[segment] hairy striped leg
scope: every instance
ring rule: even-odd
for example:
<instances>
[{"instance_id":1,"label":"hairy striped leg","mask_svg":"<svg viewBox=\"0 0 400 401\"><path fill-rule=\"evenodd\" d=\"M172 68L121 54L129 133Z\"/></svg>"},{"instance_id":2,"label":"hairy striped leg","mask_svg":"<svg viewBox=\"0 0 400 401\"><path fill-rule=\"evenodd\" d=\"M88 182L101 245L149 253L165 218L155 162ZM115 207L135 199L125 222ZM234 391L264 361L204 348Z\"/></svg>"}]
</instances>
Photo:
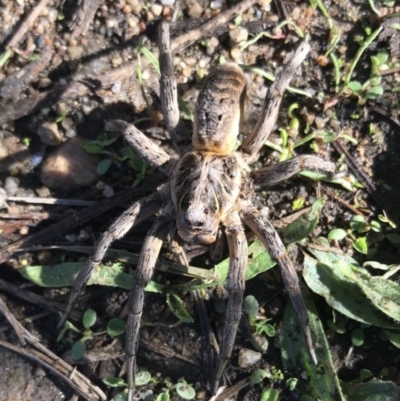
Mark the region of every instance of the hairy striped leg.
<instances>
[{"instance_id":1,"label":"hairy striped leg","mask_svg":"<svg viewBox=\"0 0 400 401\"><path fill-rule=\"evenodd\" d=\"M277 184L288 179L304 170L308 170L332 176L335 171L335 164L324 160L317 156L309 155L301 155L288 160L262 168L252 172L252 177L256 185L264 186L262 185L271 186Z\"/></svg>"},{"instance_id":2,"label":"hairy striped leg","mask_svg":"<svg viewBox=\"0 0 400 401\"><path fill-rule=\"evenodd\" d=\"M160 97L163 114L166 126L176 146L180 147L188 144L192 141L181 117L178 104L177 85L177 81L174 72L174 67L170 39L169 23L162 21L159 28L159 34L158 43L160 52L159 55L159 60L161 76L160 81Z\"/></svg>"},{"instance_id":3,"label":"hairy striped leg","mask_svg":"<svg viewBox=\"0 0 400 401\"><path fill-rule=\"evenodd\" d=\"M248 225L269 251L273 259L275 259L279 265L283 279L284 284L290 297L304 334L309 352L313 362L316 366L318 364L316 356L310 329L307 308L300 289L299 280L296 271L278 234L266 216L250 205L241 210L240 214L246 225Z\"/></svg>"},{"instance_id":4,"label":"hairy striped leg","mask_svg":"<svg viewBox=\"0 0 400 401\"><path fill-rule=\"evenodd\" d=\"M268 90L263 104L262 111L254 129L251 132L244 141L240 149L247 154L246 159L247 163L253 163L258 158L258 153L272 131L277 119L281 102L285 91L296 72L310 50L309 44L305 42L302 42L289 62L281 72L277 75L276 79Z\"/></svg>"},{"instance_id":5,"label":"hairy striped leg","mask_svg":"<svg viewBox=\"0 0 400 401\"><path fill-rule=\"evenodd\" d=\"M169 185L163 185L157 193L144 198L134 203L114 221L108 229L103 233L95 244L89 257L82 268L74 282L65 312L58 325L58 329L62 327L66 321L82 289L86 284L94 268L100 264L112 242L124 236L131 228L158 211L164 203L165 195L166 191L169 191Z\"/></svg>"},{"instance_id":6,"label":"hairy striped leg","mask_svg":"<svg viewBox=\"0 0 400 401\"><path fill-rule=\"evenodd\" d=\"M140 325L144 301L144 289L151 279L153 274L160 250L163 242L168 233L172 230L174 221L169 213L160 215L156 220L146 236L144 242L140 255L139 260L129 298L129 310L126 334L126 361L128 392L128 401L133 401L135 389L136 353L138 345Z\"/></svg>"},{"instance_id":7,"label":"hairy striped leg","mask_svg":"<svg viewBox=\"0 0 400 401\"><path fill-rule=\"evenodd\" d=\"M213 391L214 395L218 389L220 381L231 355L235 340L236 335L242 312L243 296L245 288L245 274L247 265L248 253L248 248L246 236L238 214L232 212L223 223L226 229L226 233L229 249L229 272L226 287L229 293L229 298L228 302L224 327L224 331L214 379Z\"/></svg>"}]
</instances>

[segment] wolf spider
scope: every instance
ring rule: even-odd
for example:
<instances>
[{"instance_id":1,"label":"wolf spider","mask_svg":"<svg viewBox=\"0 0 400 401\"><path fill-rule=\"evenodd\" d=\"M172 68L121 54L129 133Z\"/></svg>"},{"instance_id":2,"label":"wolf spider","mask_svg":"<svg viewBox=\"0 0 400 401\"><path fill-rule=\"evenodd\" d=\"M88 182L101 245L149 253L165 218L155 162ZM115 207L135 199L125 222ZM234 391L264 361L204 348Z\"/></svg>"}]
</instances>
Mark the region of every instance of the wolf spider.
<instances>
[{"instance_id":1,"label":"wolf spider","mask_svg":"<svg viewBox=\"0 0 400 401\"><path fill-rule=\"evenodd\" d=\"M115 121L108 124L108 129L121 131L134 150L149 164L160 169L170 178L168 183L161 185L156 192L132 204L100 237L74 283L64 318L60 323L64 322L82 288L86 283L93 269L99 265L112 242L126 234L131 228L152 215L157 214L156 219L145 238L129 298L129 309L126 339L126 357L129 400L133 399L137 350L140 324L144 300L144 289L151 279L163 241L169 236L175 244L182 242L202 244L213 244L222 225L227 238L230 256L229 273L226 286L229 294L224 331L215 376L213 390L215 394L232 351L241 314L248 252L248 246L242 222L249 227L262 242L280 266L284 283L293 304L300 323L313 361L317 363L308 322L308 314L300 289L298 276L279 236L266 216L252 205L251 198L254 186L273 185L289 178L305 169L333 173L335 168L333 163L327 162L315 156L298 156L286 161L250 172L247 166L257 160L259 151L275 125L284 91L309 51L309 45L303 42L267 92L260 116L254 129L244 140L239 150L234 150L243 113L246 90L245 76L237 65L228 63L215 68L209 75L198 97L192 138L188 133L180 116L177 98L177 81L174 75L168 23L162 21L159 31L159 39L161 75L160 82L161 102L165 123L169 133L180 154L179 159L175 160L132 125L122 121Z\"/></svg>"}]
</instances>

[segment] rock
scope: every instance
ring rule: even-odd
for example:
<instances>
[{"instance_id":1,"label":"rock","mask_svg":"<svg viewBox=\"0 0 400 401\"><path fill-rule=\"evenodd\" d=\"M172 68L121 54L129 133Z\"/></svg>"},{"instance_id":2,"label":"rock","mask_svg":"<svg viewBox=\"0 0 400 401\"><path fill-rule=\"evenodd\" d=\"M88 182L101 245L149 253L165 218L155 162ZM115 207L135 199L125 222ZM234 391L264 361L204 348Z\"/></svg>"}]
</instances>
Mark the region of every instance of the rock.
<instances>
[{"instance_id":1,"label":"rock","mask_svg":"<svg viewBox=\"0 0 400 401\"><path fill-rule=\"evenodd\" d=\"M163 10L163 7L159 4L156 3L151 6L151 10L155 17L156 15L156 17L160 16Z\"/></svg>"},{"instance_id":2,"label":"rock","mask_svg":"<svg viewBox=\"0 0 400 401\"><path fill-rule=\"evenodd\" d=\"M168 6L170 7L174 5L175 1L176 0L160 0L161 4L164 6Z\"/></svg>"},{"instance_id":3,"label":"rock","mask_svg":"<svg viewBox=\"0 0 400 401\"><path fill-rule=\"evenodd\" d=\"M12 196L17 195L20 182L20 180L16 177L10 176L5 179L4 188L8 196Z\"/></svg>"},{"instance_id":4,"label":"rock","mask_svg":"<svg viewBox=\"0 0 400 401\"><path fill-rule=\"evenodd\" d=\"M188 15L193 18L200 18L204 10L202 6L195 0L187 0L186 3L188 7Z\"/></svg>"},{"instance_id":5,"label":"rock","mask_svg":"<svg viewBox=\"0 0 400 401\"><path fill-rule=\"evenodd\" d=\"M262 353L258 352L244 348L242 348L239 352L238 365L243 368L248 368L252 366L261 360Z\"/></svg>"},{"instance_id":6,"label":"rock","mask_svg":"<svg viewBox=\"0 0 400 401\"><path fill-rule=\"evenodd\" d=\"M247 40L248 38L248 32L245 28L239 27L236 28L228 32L231 39L234 43L239 43Z\"/></svg>"},{"instance_id":7,"label":"rock","mask_svg":"<svg viewBox=\"0 0 400 401\"><path fill-rule=\"evenodd\" d=\"M0 149L2 156L0 159L0 172L11 173L12 175L23 174L23 175L29 173L33 167L31 158L31 154L29 148L25 144L21 142L19 138L13 135L0 138Z\"/></svg>"},{"instance_id":8,"label":"rock","mask_svg":"<svg viewBox=\"0 0 400 401\"><path fill-rule=\"evenodd\" d=\"M41 139L43 143L51 146L55 146L61 143L62 137L61 133L59 132L57 124L54 122L44 122L38 129L37 133Z\"/></svg>"},{"instance_id":9,"label":"rock","mask_svg":"<svg viewBox=\"0 0 400 401\"><path fill-rule=\"evenodd\" d=\"M98 159L93 155L88 154L82 147L82 140L76 137L61 145L50 154L43 163L41 171L41 180L44 185L50 188L64 190L66 191L80 187L86 187L95 183L98 178L96 170Z\"/></svg>"}]
</instances>

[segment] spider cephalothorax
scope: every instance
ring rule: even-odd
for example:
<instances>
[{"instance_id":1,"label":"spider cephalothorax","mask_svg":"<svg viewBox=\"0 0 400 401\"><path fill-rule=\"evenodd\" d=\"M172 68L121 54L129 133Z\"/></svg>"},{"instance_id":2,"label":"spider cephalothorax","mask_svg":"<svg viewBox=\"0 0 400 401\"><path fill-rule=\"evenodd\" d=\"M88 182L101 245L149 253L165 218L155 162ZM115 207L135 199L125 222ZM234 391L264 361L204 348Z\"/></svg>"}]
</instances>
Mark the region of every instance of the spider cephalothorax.
<instances>
[{"instance_id":1,"label":"spider cephalothorax","mask_svg":"<svg viewBox=\"0 0 400 401\"><path fill-rule=\"evenodd\" d=\"M307 310L301 293L297 274L281 240L266 215L258 210L251 202L252 187L282 182L305 169L333 173L334 165L315 156L297 156L290 160L247 173L247 166L257 160L258 154L275 124L284 91L309 51L309 44L301 43L284 70L280 72L267 93L260 116L254 129L245 139L238 150L234 152L244 107L246 81L243 73L237 65L229 64L218 67L211 72L198 98L192 139L179 113L177 97L177 82L173 72L173 60L170 48L169 27L168 23L161 23L159 40L161 73L160 92L164 121L173 141L181 152L179 160L174 160L163 150L132 125L119 121L108 124L108 128L119 129L129 143L146 162L164 172L171 178L154 193L132 204L99 238L73 286L66 313L70 312L78 294L87 281L92 271L101 261L111 243L121 237L135 225L152 215L157 216L144 241L129 299L129 310L126 343L126 356L128 383L128 400L133 400L136 352L144 300L144 289L151 279L163 241L177 231L182 240L192 243L213 244L222 228L227 239L230 258L229 273L226 285L229 295L224 332L221 342L213 389L215 393L231 354L241 314L247 261L247 241L243 225L248 226L268 249L281 268L282 278L295 309L314 363L316 359L309 327Z\"/></svg>"},{"instance_id":2,"label":"spider cephalothorax","mask_svg":"<svg viewBox=\"0 0 400 401\"><path fill-rule=\"evenodd\" d=\"M176 165L171 180L171 195L175 206L177 231L182 239L189 242L195 241L204 244L209 244L215 241L220 222L235 204L240 191L241 177L240 161L236 154L222 156L207 152L193 151L186 154Z\"/></svg>"}]
</instances>

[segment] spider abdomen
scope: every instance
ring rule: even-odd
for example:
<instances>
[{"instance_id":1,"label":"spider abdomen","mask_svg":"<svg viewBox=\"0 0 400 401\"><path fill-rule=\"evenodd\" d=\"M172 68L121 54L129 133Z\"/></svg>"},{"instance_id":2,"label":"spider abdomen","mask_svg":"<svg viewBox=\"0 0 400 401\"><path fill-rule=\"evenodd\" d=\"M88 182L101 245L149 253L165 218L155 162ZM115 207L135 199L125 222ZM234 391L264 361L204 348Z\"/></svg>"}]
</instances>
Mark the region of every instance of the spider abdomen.
<instances>
[{"instance_id":1,"label":"spider abdomen","mask_svg":"<svg viewBox=\"0 0 400 401\"><path fill-rule=\"evenodd\" d=\"M215 241L217 230L221 220L234 205L239 194L241 186L241 170L237 153L225 156L220 156L213 153L194 151L185 154L175 167L171 179L171 193L177 216L176 220L178 231L182 239L190 242L211 243Z\"/></svg>"},{"instance_id":2,"label":"spider abdomen","mask_svg":"<svg viewBox=\"0 0 400 401\"><path fill-rule=\"evenodd\" d=\"M233 151L239 132L240 121L242 116L246 91L246 82L245 77L241 69L235 64L231 63L227 63L216 68L210 73L198 97L194 122L194 130L192 139L193 145L197 150L211 152L221 155L227 155Z\"/></svg>"}]
</instances>

